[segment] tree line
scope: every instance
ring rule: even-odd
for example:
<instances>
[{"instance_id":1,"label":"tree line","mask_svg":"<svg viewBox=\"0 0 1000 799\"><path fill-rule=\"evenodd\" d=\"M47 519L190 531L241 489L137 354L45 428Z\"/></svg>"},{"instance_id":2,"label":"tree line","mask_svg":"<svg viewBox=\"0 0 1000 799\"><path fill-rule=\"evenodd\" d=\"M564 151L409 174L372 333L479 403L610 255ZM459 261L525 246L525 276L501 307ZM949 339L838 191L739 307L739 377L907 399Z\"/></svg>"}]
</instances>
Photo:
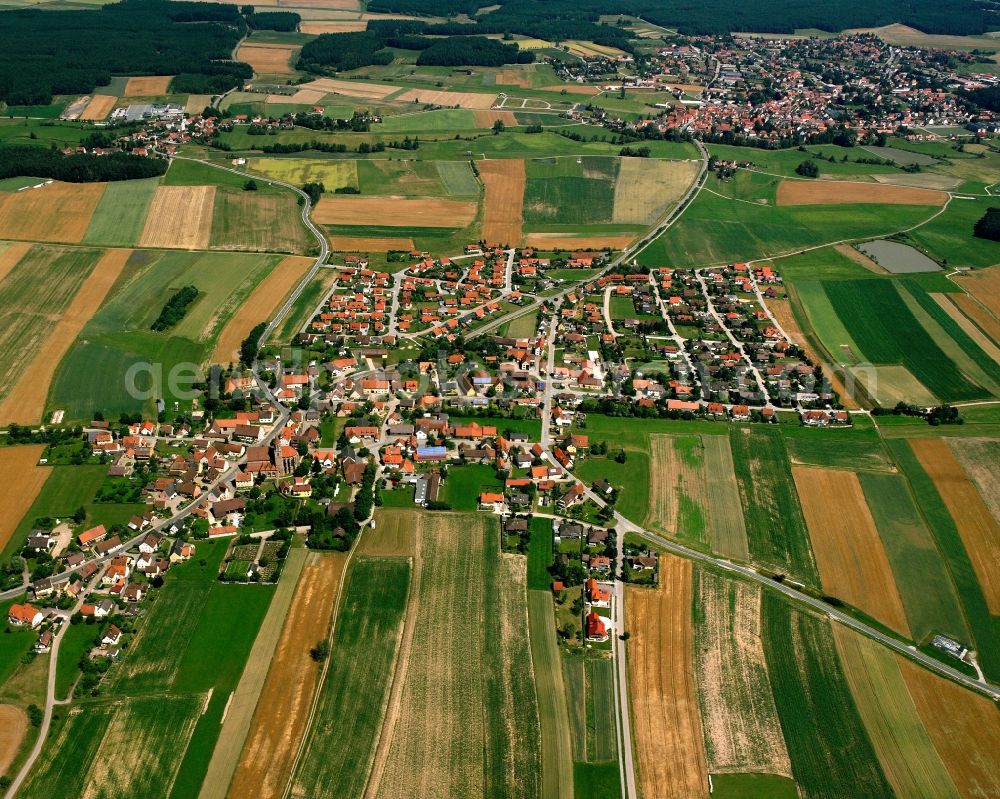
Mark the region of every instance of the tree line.
<instances>
[{"instance_id":1,"label":"tree line","mask_svg":"<svg viewBox=\"0 0 1000 799\"><path fill-rule=\"evenodd\" d=\"M21 176L48 178L72 183L107 182L163 176L169 163L164 159L143 157L125 153L115 153L99 156L88 154L63 155L59 150L27 146L0 147L0 179Z\"/></svg>"}]
</instances>

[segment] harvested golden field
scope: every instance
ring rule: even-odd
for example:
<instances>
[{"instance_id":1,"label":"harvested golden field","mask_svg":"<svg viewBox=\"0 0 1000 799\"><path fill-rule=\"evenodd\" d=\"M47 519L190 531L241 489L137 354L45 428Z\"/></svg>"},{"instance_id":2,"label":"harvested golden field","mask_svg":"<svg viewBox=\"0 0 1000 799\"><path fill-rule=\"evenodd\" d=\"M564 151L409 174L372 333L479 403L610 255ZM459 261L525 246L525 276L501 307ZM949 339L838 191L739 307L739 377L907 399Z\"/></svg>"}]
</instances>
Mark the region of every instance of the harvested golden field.
<instances>
[{"instance_id":1,"label":"harvested golden field","mask_svg":"<svg viewBox=\"0 0 1000 799\"><path fill-rule=\"evenodd\" d=\"M707 541L707 487L705 474L704 445L700 436L651 435L650 440L651 455L649 503L645 524L652 529L685 541Z\"/></svg>"},{"instance_id":2,"label":"harvested golden field","mask_svg":"<svg viewBox=\"0 0 1000 799\"><path fill-rule=\"evenodd\" d=\"M83 121L102 121L110 114L118 100L117 96L111 95L98 95L93 96L80 116L79 119Z\"/></svg>"},{"instance_id":3,"label":"harvested golden field","mask_svg":"<svg viewBox=\"0 0 1000 799\"><path fill-rule=\"evenodd\" d=\"M305 565L260 697L239 763L229 788L229 797L253 796L276 799L283 796L292 771L293 762L305 733L320 668L309 655L310 648L327 636L332 620L347 558L346 553L322 554L312 553Z\"/></svg>"},{"instance_id":4,"label":"harvested golden field","mask_svg":"<svg viewBox=\"0 0 1000 799\"><path fill-rule=\"evenodd\" d=\"M795 316L789 299L767 299L767 306L779 324L791 338L793 343L803 348L810 359L815 363L823 363L825 359L821 357L805 336ZM859 404L847 390L840 373L826 368L823 374L829 378L832 387L840 396L843 407L850 410L860 408Z\"/></svg>"},{"instance_id":5,"label":"harvested golden field","mask_svg":"<svg viewBox=\"0 0 1000 799\"><path fill-rule=\"evenodd\" d=\"M361 253L397 251L412 251L416 246L411 238L354 237L338 235L332 238L332 249L343 252L357 252Z\"/></svg>"},{"instance_id":6,"label":"harvested golden field","mask_svg":"<svg viewBox=\"0 0 1000 799\"><path fill-rule=\"evenodd\" d=\"M523 200L526 177L524 161L520 159L479 161L477 165L485 190L482 237L488 243L497 243L515 245L520 243L522 236L523 208Z\"/></svg>"},{"instance_id":7,"label":"harvested golden field","mask_svg":"<svg viewBox=\"0 0 1000 799\"><path fill-rule=\"evenodd\" d=\"M394 102L428 104L450 107L457 107L471 109L490 109L496 99L496 94L488 94L472 92L460 92L431 89L409 89L398 97L394 98Z\"/></svg>"},{"instance_id":8,"label":"harvested golden field","mask_svg":"<svg viewBox=\"0 0 1000 799\"><path fill-rule=\"evenodd\" d=\"M898 796L916 799L960 799L959 794L919 715L902 677L896 657L891 651L837 623L833 628L835 642L843 670L858 709L885 775Z\"/></svg>"},{"instance_id":9,"label":"harvested golden field","mask_svg":"<svg viewBox=\"0 0 1000 799\"><path fill-rule=\"evenodd\" d=\"M649 225L661 218L682 197L698 174L698 165L692 162L624 157L620 159L620 167L614 190L613 223L622 223Z\"/></svg>"},{"instance_id":10,"label":"harvested golden field","mask_svg":"<svg viewBox=\"0 0 1000 799\"><path fill-rule=\"evenodd\" d=\"M121 273L132 252L127 249L114 249L106 251L83 283L46 338L40 344L32 355L26 357L16 382L10 392L0 403L0 423L36 424L41 420L50 384L58 366L84 326L97 311Z\"/></svg>"},{"instance_id":11,"label":"harvested golden field","mask_svg":"<svg viewBox=\"0 0 1000 799\"><path fill-rule=\"evenodd\" d=\"M358 545L357 554L369 556L414 556L416 549L417 528L420 523L420 516L417 511L394 509L384 509L379 511L376 529L364 529Z\"/></svg>"},{"instance_id":12,"label":"harvested golden field","mask_svg":"<svg viewBox=\"0 0 1000 799\"><path fill-rule=\"evenodd\" d=\"M236 55L237 60L250 64L256 73L260 74L264 73L289 74L293 72L292 63L300 47L299 45L245 43L238 48Z\"/></svg>"},{"instance_id":13,"label":"harvested golden field","mask_svg":"<svg viewBox=\"0 0 1000 799\"><path fill-rule=\"evenodd\" d=\"M0 246L5 248L0 251L0 281L2 281L6 276L28 252L31 248L32 244L24 242L15 242Z\"/></svg>"},{"instance_id":14,"label":"harvested golden field","mask_svg":"<svg viewBox=\"0 0 1000 799\"><path fill-rule=\"evenodd\" d=\"M13 705L1 704L0 709L0 773L6 774L8 769L18 752L27 730L28 723L26 714L22 709Z\"/></svg>"},{"instance_id":15,"label":"harvested golden field","mask_svg":"<svg viewBox=\"0 0 1000 799\"><path fill-rule=\"evenodd\" d=\"M130 77L127 82L123 96L127 98L136 97L146 97L166 95L169 91L169 86L174 76L142 76L140 77Z\"/></svg>"},{"instance_id":16,"label":"harvested golden field","mask_svg":"<svg viewBox=\"0 0 1000 799\"><path fill-rule=\"evenodd\" d=\"M791 766L771 688L761 638L760 587L727 579L700 569L697 574L697 604L700 608L695 633L695 653L698 660L696 671L704 726L707 765L711 773L742 772L770 773L791 777Z\"/></svg>"},{"instance_id":17,"label":"harvested golden field","mask_svg":"<svg viewBox=\"0 0 1000 799\"><path fill-rule=\"evenodd\" d=\"M300 85L300 91L305 90L319 91L325 94L333 93L361 99L382 100L388 95L398 91L399 87L395 86L348 80L341 80L329 78L321 78Z\"/></svg>"},{"instance_id":18,"label":"harvested golden field","mask_svg":"<svg viewBox=\"0 0 1000 799\"><path fill-rule=\"evenodd\" d=\"M463 227L471 223L476 213L477 204L473 202L427 198L327 196L318 203L313 212L313 220L320 224L330 224L364 226L430 227L454 228Z\"/></svg>"},{"instance_id":19,"label":"harvested golden field","mask_svg":"<svg viewBox=\"0 0 1000 799\"><path fill-rule=\"evenodd\" d=\"M4 509L0 517L0 550L5 548L11 536L24 515L34 501L51 472L49 468L38 466L38 461L46 446L40 445L7 446L0 449L0 465L4 478L0 483L0 508Z\"/></svg>"},{"instance_id":20,"label":"harvested golden field","mask_svg":"<svg viewBox=\"0 0 1000 799\"><path fill-rule=\"evenodd\" d=\"M267 95L266 102L271 103L291 103L313 105L319 104L329 93L313 89L299 89L295 94L290 96L277 94L271 95Z\"/></svg>"},{"instance_id":21,"label":"harvested golden field","mask_svg":"<svg viewBox=\"0 0 1000 799\"><path fill-rule=\"evenodd\" d=\"M692 562L674 556L660 555L660 585L656 590L627 586L625 601L626 628L630 633L628 665L632 706L632 726L642 795L647 797L702 798L707 794L707 769L700 714L693 671Z\"/></svg>"},{"instance_id":22,"label":"harvested golden field","mask_svg":"<svg viewBox=\"0 0 1000 799\"><path fill-rule=\"evenodd\" d=\"M893 407L900 401L929 407L940 403L936 397L904 366L899 363L890 365L847 367L846 371L852 376L856 386L860 386L873 400L883 407Z\"/></svg>"},{"instance_id":23,"label":"harvested golden field","mask_svg":"<svg viewBox=\"0 0 1000 799\"><path fill-rule=\"evenodd\" d=\"M0 193L0 238L48 242L71 243L81 242L105 188L106 183L65 183L53 181L38 188L27 189L14 193Z\"/></svg>"},{"instance_id":24,"label":"harvested golden field","mask_svg":"<svg viewBox=\"0 0 1000 799\"><path fill-rule=\"evenodd\" d=\"M213 99L213 95L193 94L187 98L185 109L185 113L190 114L200 114L207 106L211 105Z\"/></svg>"},{"instance_id":25,"label":"harvested golden field","mask_svg":"<svg viewBox=\"0 0 1000 799\"><path fill-rule=\"evenodd\" d=\"M212 186L158 186L152 201L140 240L140 246L158 248L207 249L211 237L216 188Z\"/></svg>"},{"instance_id":26,"label":"harvested golden field","mask_svg":"<svg viewBox=\"0 0 1000 799\"><path fill-rule=\"evenodd\" d=\"M941 205L947 200L948 196L945 192L909 187L844 181L817 181L784 179L778 186L776 197L776 205L851 204Z\"/></svg>"},{"instance_id":27,"label":"harvested golden field","mask_svg":"<svg viewBox=\"0 0 1000 799\"><path fill-rule=\"evenodd\" d=\"M976 486L994 518L1000 521L1000 480L997 480L997 471L1000 466L1000 440L983 438L955 438L947 438L947 443L953 455Z\"/></svg>"},{"instance_id":28,"label":"harvested golden field","mask_svg":"<svg viewBox=\"0 0 1000 799\"><path fill-rule=\"evenodd\" d=\"M357 20L333 21L304 21L299 25L300 32L312 35L318 35L326 33L359 32L367 29L367 20Z\"/></svg>"},{"instance_id":29,"label":"harvested golden field","mask_svg":"<svg viewBox=\"0 0 1000 799\"><path fill-rule=\"evenodd\" d=\"M982 304L975 297L965 293L955 293L949 295L959 309L996 343L1000 343L1000 320L995 316Z\"/></svg>"},{"instance_id":30,"label":"harvested golden field","mask_svg":"<svg viewBox=\"0 0 1000 799\"><path fill-rule=\"evenodd\" d=\"M314 262L312 258L297 256L289 256L282 260L257 287L229 320L219 336L211 359L211 363L224 364L233 363L239 359L240 346L254 326L263 321L267 321L282 305L286 297L303 278Z\"/></svg>"},{"instance_id":31,"label":"harvested golden field","mask_svg":"<svg viewBox=\"0 0 1000 799\"><path fill-rule=\"evenodd\" d=\"M498 110L474 110L474 119L477 127L486 128L492 128L496 121L500 121L506 126L514 126L518 125L517 119L512 111Z\"/></svg>"},{"instance_id":32,"label":"harvested golden field","mask_svg":"<svg viewBox=\"0 0 1000 799\"><path fill-rule=\"evenodd\" d=\"M636 236L627 234L607 234L577 235L570 233L553 233L528 233L525 240L527 245L544 250L560 249L565 250L621 250L628 246L635 240Z\"/></svg>"},{"instance_id":33,"label":"harvested golden field","mask_svg":"<svg viewBox=\"0 0 1000 799\"><path fill-rule=\"evenodd\" d=\"M978 269L955 276L954 280L973 296L984 307L991 313L994 318L1000 319L1000 266L995 266L984 269Z\"/></svg>"},{"instance_id":34,"label":"harvested golden field","mask_svg":"<svg viewBox=\"0 0 1000 799\"><path fill-rule=\"evenodd\" d=\"M792 472L807 524L824 591L853 605L899 632L909 636L909 628L889 562L856 474L850 471L800 466L792 466Z\"/></svg>"},{"instance_id":35,"label":"harvested golden field","mask_svg":"<svg viewBox=\"0 0 1000 799\"><path fill-rule=\"evenodd\" d=\"M844 33L873 33L888 43L904 46L911 46L946 49L980 47L987 48L992 51L996 46L996 40L991 37L964 36L960 35L934 34L925 33L917 29L901 23L895 23L880 27L848 30Z\"/></svg>"},{"instance_id":36,"label":"harvested golden field","mask_svg":"<svg viewBox=\"0 0 1000 799\"><path fill-rule=\"evenodd\" d=\"M997 706L988 699L945 679L938 677L903 657L897 656L903 678L923 723L936 749L963 799L994 799L1000 795L1000 725L997 721Z\"/></svg>"},{"instance_id":37,"label":"harvested golden field","mask_svg":"<svg viewBox=\"0 0 1000 799\"><path fill-rule=\"evenodd\" d=\"M966 294L940 293L929 293L935 301L962 330L996 363L1000 363L1000 349L974 324L966 316L953 300L958 298L969 299Z\"/></svg>"},{"instance_id":38,"label":"harvested golden field","mask_svg":"<svg viewBox=\"0 0 1000 799\"><path fill-rule=\"evenodd\" d=\"M912 439L910 445L924 469L932 479L955 523L982 589L991 613L1000 616L1000 569L996 568L1000 560L1000 523L994 518L982 497L953 455L946 442L942 438Z\"/></svg>"}]
</instances>

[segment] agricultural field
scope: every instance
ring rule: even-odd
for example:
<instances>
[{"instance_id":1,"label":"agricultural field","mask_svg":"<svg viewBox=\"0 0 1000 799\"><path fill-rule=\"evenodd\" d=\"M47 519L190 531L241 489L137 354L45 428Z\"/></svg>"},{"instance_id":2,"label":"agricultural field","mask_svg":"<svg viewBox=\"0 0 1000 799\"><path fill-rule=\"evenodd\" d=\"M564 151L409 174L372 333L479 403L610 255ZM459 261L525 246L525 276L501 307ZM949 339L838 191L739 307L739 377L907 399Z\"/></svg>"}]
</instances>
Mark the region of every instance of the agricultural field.
<instances>
[{"instance_id":1,"label":"agricultural field","mask_svg":"<svg viewBox=\"0 0 1000 799\"><path fill-rule=\"evenodd\" d=\"M108 184L95 210L83 239L83 243L104 246L133 246L137 245L145 224L148 210L159 184L159 179L152 178L141 180L117 181Z\"/></svg>"},{"instance_id":2,"label":"agricultural field","mask_svg":"<svg viewBox=\"0 0 1000 799\"><path fill-rule=\"evenodd\" d=\"M151 203L150 208L139 242L141 247L154 248L207 249L212 233L212 223L216 190L214 186L163 186L158 187Z\"/></svg>"},{"instance_id":3,"label":"agricultural field","mask_svg":"<svg viewBox=\"0 0 1000 799\"><path fill-rule=\"evenodd\" d=\"M705 461L705 495L709 519L709 540L712 550L724 557L745 561L749 559L749 549L746 526L740 503L738 486L736 480L732 454L728 435L706 435L702 437Z\"/></svg>"},{"instance_id":4,"label":"agricultural field","mask_svg":"<svg viewBox=\"0 0 1000 799\"><path fill-rule=\"evenodd\" d=\"M330 658L323 676L316 707L292 777L290 797L313 797L319 790L335 792L345 796L362 796L368 779L388 700L410 587L411 569L407 560L396 558L363 558L355 559L346 575L332 641Z\"/></svg>"},{"instance_id":5,"label":"agricultural field","mask_svg":"<svg viewBox=\"0 0 1000 799\"><path fill-rule=\"evenodd\" d=\"M700 436L671 437L667 436L652 436L650 442L652 457L650 473L650 504L645 523L653 529L689 544L708 545L707 498L704 446Z\"/></svg>"},{"instance_id":6,"label":"agricultural field","mask_svg":"<svg viewBox=\"0 0 1000 799\"><path fill-rule=\"evenodd\" d=\"M279 252L297 254L306 252L312 244L312 239L301 221L296 196L288 192L277 194L261 194L257 192L218 192L215 196L209 243L209 247L214 250L239 250L263 252Z\"/></svg>"},{"instance_id":7,"label":"agricultural field","mask_svg":"<svg viewBox=\"0 0 1000 799\"><path fill-rule=\"evenodd\" d=\"M526 665L528 653L525 576L510 576L506 559L500 560L495 526L476 516L432 516L422 523L418 536L419 582L414 599L422 625L397 667L397 678L403 678L398 714L386 733L389 737L384 763L377 768L369 788L376 796L531 795L537 792L538 762L538 708L525 694L534 677ZM521 675L516 699L511 670ZM448 630L446 637L423 634L432 629Z\"/></svg>"},{"instance_id":8,"label":"agricultural field","mask_svg":"<svg viewBox=\"0 0 1000 799\"><path fill-rule=\"evenodd\" d=\"M905 636L910 632L891 568L856 473L849 471L797 466L792 471L808 528L824 592L851 604Z\"/></svg>"},{"instance_id":9,"label":"agricultural field","mask_svg":"<svg viewBox=\"0 0 1000 799\"><path fill-rule=\"evenodd\" d=\"M485 188L482 236L486 241L518 244L522 238L523 205L526 179L525 162L520 159L504 159L479 161L477 167Z\"/></svg>"},{"instance_id":10,"label":"agricultural field","mask_svg":"<svg viewBox=\"0 0 1000 799\"><path fill-rule=\"evenodd\" d=\"M320 668L309 655L309 649L329 634L347 557L341 554L314 554L309 555L295 591L274 655L267 661L269 668L238 763L229 786L228 796L239 797L251 792L263 797L282 797L290 777L294 758L305 735L309 713L317 687ZM273 722L279 718L283 721L280 725Z\"/></svg>"},{"instance_id":11,"label":"agricultural field","mask_svg":"<svg viewBox=\"0 0 1000 799\"><path fill-rule=\"evenodd\" d=\"M773 694L792 767L792 773L802 796L836 798L845 796L892 797L892 790L883 773L850 691L838 658L829 621L795 610L775 593L768 591L762 593L762 640Z\"/></svg>"},{"instance_id":12,"label":"agricultural field","mask_svg":"<svg viewBox=\"0 0 1000 799\"><path fill-rule=\"evenodd\" d=\"M692 619L693 576L691 562L665 554L660 559L659 573L660 583L656 589L630 587L626 589L626 626L633 633L630 639L629 672L635 754L638 765L638 780L644 796L702 796L707 790L708 774L694 671L694 633Z\"/></svg>"},{"instance_id":13,"label":"agricultural field","mask_svg":"<svg viewBox=\"0 0 1000 799\"><path fill-rule=\"evenodd\" d=\"M358 188L357 162L350 160L319 160L299 158L280 158L267 157L249 159L247 165L249 169L262 175L296 185L301 185L308 182L322 182L329 193L340 187Z\"/></svg>"},{"instance_id":14,"label":"agricultural field","mask_svg":"<svg viewBox=\"0 0 1000 799\"><path fill-rule=\"evenodd\" d=\"M711 774L747 772L791 776L791 768L769 682L767 665L761 642L761 591L759 587L722 578L703 569L696 572L694 601L696 674L704 730L707 765Z\"/></svg>"},{"instance_id":15,"label":"agricultural field","mask_svg":"<svg viewBox=\"0 0 1000 799\"><path fill-rule=\"evenodd\" d=\"M527 224L560 225L582 225L611 223L615 199L615 182L618 176L619 159L586 156L581 158L555 158L533 159L526 162L526 181L524 191L524 217Z\"/></svg>"},{"instance_id":16,"label":"agricultural field","mask_svg":"<svg viewBox=\"0 0 1000 799\"><path fill-rule=\"evenodd\" d=\"M819 584L818 575L802 511L793 481L787 453L780 432L772 428L744 427L730 430L730 442L738 487L745 520L751 560L782 572L790 572L798 579L811 584Z\"/></svg>"},{"instance_id":17,"label":"agricultural field","mask_svg":"<svg viewBox=\"0 0 1000 799\"><path fill-rule=\"evenodd\" d=\"M458 200L379 197L352 197L346 196L326 196L317 206L313 214L315 221L320 224L333 224L363 227L376 220L389 227L416 227L449 228L464 227L471 223L476 213L476 203Z\"/></svg>"},{"instance_id":18,"label":"agricultural field","mask_svg":"<svg viewBox=\"0 0 1000 799\"><path fill-rule=\"evenodd\" d=\"M41 491L52 470L37 465L44 449L44 445L5 446L0 451L0 465L7 477L0 486L0 507L5 508L0 521L0 551L4 551L12 537L20 519L25 515Z\"/></svg>"},{"instance_id":19,"label":"agricultural field","mask_svg":"<svg viewBox=\"0 0 1000 799\"><path fill-rule=\"evenodd\" d=\"M65 183L47 180L43 185L14 193L0 191L0 238L7 239L65 243L79 243L83 240L106 187L105 183Z\"/></svg>"},{"instance_id":20,"label":"agricultural field","mask_svg":"<svg viewBox=\"0 0 1000 799\"><path fill-rule=\"evenodd\" d=\"M90 418L96 408L106 412L137 411L147 406L154 395L189 402L184 396L188 387L183 376L170 380L172 370L180 363L202 364L206 361L230 318L281 259L281 256L234 253L135 251L127 262L119 279L98 311L84 327L57 370L49 396L49 406L65 409L67 419ZM148 329L163 307L165 292L193 284L201 293L182 320L165 335ZM129 368L143 363L160 365L154 369L135 367L139 373L135 379L136 397L122 390Z\"/></svg>"},{"instance_id":21,"label":"agricultural field","mask_svg":"<svg viewBox=\"0 0 1000 799\"><path fill-rule=\"evenodd\" d=\"M776 196L777 205L791 205L868 204L891 205L912 205L927 206L942 205L948 198L947 193L918 188L843 181L832 181L784 180L778 186Z\"/></svg>"},{"instance_id":22,"label":"agricultural field","mask_svg":"<svg viewBox=\"0 0 1000 799\"><path fill-rule=\"evenodd\" d=\"M994 518L1000 521L1000 486L994 478L996 465L1000 462L1000 440L982 438L973 438L969 439L946 439L952 454L975 485Z\"/></svg>"},{"instance_id":23,"label":"agricultural field","mask_svg":"<svg viewBox=\"0 0 1000 799\"><path fill-rule=\"evenodd\" d=\"M621 158L615 185L611 221L615 223L650 225L665 214L684 194L697 175L697 164L689 161L675 161L655 159Z\"/></svg>"}]
</instances>

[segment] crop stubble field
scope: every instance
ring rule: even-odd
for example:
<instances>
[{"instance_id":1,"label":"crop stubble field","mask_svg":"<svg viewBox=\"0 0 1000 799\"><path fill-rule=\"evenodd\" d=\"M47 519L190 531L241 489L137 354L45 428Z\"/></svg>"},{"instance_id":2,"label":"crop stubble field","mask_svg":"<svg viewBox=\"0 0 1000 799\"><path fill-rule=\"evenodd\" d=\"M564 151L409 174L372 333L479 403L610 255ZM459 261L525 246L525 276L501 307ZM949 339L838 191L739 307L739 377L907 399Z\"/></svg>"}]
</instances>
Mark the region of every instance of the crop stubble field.
<instances>
[{"instance_id":1,"label":"crop stubble field","mask_svg":"<svg viewBox=\"0 0 1000 799\"><path fill-rule=\"evenodd\" d=\"M5 773L16 756L28 727L28 721L24 710L14 705L6 704L0 704L0 772Z\"/></svg>"},{"instance_id":2,"label":"crop stubble field","mask_svg":"<svg viewBox=\"0 0 1000 799\"><path fill-rule=\"evenodd\" d=\"M130 77L126 84L123 97L153 97L167 94L169 90L169 85L174 76L141 76L137 77Z\"/></svg>"},{"instance_id":3,"label":"crop stubble field","mask_svg":"<svg viewBox=\"0 0 1000 799\"><path fill-rule=\"evenodd\" d=\"M58 365L75 340L78 334L97 310L120 275L132 251L123 249L105 251L45 340L40 343L33 357L29 355L24 368L10 392L0 403L0 423L35 424L40 420L50 385Z\"/></svg>"},{"instance_id":4,"label":"crop stubble field","mask_svg":"<svg viewBox=\"0 0 1000 799\"><path fill-rule=\"evenodd\" d=\"M477 165L485 189L485 195L482 237L488 243L497 243L515 245L521 241L523 217L522 209L526 176L524 160L520 159L495 159L479 161Z\"/></svg>"},{"instance_id":5,"label":"crop stubble field","mask_svg":"<svg viewBox=\"0 0 1000 799\"><path fill-rule=\"evenodd\" d=\"M620 161L619 173L615 185L612 219L613 223L630 223L648 225L653 223L681 198L698 173L697 164L692 162L624 157Z\"/></svg>"},{"instance_id":6,"label":"crop stubble field","mask_svg":"<svg viewBox=\"0 0 1000 799\"><path fill-rule=\"evenodd\" d=\"M85 109L80 115L79 119L85 121L99 121L104 120L113 109L118 100L117 96L111 95L107 95L95 94L88 103Z\"/></svg>"},{"instance_id":7,"label":"crop stubble field","mask_svg":"<svg viewBox=\"0 0 1000 799\"><path fill-rule=\"evenodd\" d=\"M626 588L626 626L631 631L629 665L633 729L641 790L644 796L703 797L707 790L707 769L694 673L692 607L692 563L678 557L663 555L660 559L660 584L656 589Z\"/></svg>"},{"instance_id":8,"label":"crop stubble field","mask_svg":"<svg viewBox=\"0 0 1000 799\"><path fill-rule=\"evenodd\" d=\"M45 448L43 444L0 447L0 465L6 478L0 482L0 506L5 510L0 516L0 551L4 550L18 523L31 506L51 472L50 468L38 466L38 461Z\"/></svg>"},{"instance_id":9,"label":"crop stubble field","mask_svg":"<svg viewBox=\"0 0 1000 799\"><path fill-rule=\"evenodd\" d=\"M851 604L905 635L909 635L909 628L890 565L856 474L849 471L811 467L795 466L792 471L806 520L824 591Z\"/></svg>"},{"instance_id":10,"label":"crop stubble field","mask_svg":"<svg viewBox=\"0 0 1000 799\"><path fill-rule=\"evenodd\" d=\"M216 188L212 186L159 186L156 190L139 243L143 247L160 248L207 249L211 237Z\"/></svg>"},{"instance_id":11,"label":"crop stubble field","mask_svg":"<svg viewBox=\"0 0 1000 799\"><path fill-rule=\"evenodd\" d=\"M754 772L791 776L791 767L771 689L761 638L760 587L723 578L699 569L696 580L695 623L695 651L700 704L702 709L708 770L713 773L736 772Z\"/></svg>"},{"instance_id":12,"label":"crop stubble field","mask_svg":"<svg viewBox=\"0 0 1000 799\"><path fill-rule=\"evenodd\" d=\"M1000 521L1000 482L996 478L996 473L1000 463L1000 440L983 438L948 438L947 442L952 454L975 485L994 518Z\"/></svg>"},{"instance_id":13,"label":"crop stubble field","mask_svg":"<svg viewBox=\"0 0 1000 799\"><path fill-rule=\"evenodd\" d=\"M776 197L777 205L847 204L861 203L897 205L914 205L927 206L942 205L948 198L947 193L933 190L889 185L842 181L825 181L783 180L778 187Z\"/></svg>"},{"instance_id":14,"label":"crop stubble field","mask_svg":"<svg viewBox=\"0 0 1000 799\"><path fill-rule=\"evenodd\" d=\"M933 481L954 521L975 571L992 615L1000 615L1000 571L996 568L1000 559L1000 524L991 514L982 497L955 458L944 439L912 439L910 445L924 469Z\"/></svg>"},{"instance_id":15,"label":"crop stubble field","mask_svg":"<svg viewBox=\"0 0 1000 799\"><path fill-rule=\"evenodd\" d=\"M17 192L0 192L0 238L65 243L78 243L82 241L95 210L105 189L106 183L65 183L53 181L38 188L32 188Z\"/></svg>"},{"instance_id":16,"label":"crop stubble field","mask_svg":"<svg viewBox=\"0 0 1000 799\"><path fill-rule=\"evenodd\" d=\"M309 655L309 649L326 636L330 625L346 560L346 554L311 554L303 571L261 694L239 763L229 788L229 796L240 797L252 795L277 799L283 795L292 770L292 761L305 734L309 711L317 685L318 666Z\"/></svg>"},{"instance_id":17,"label":"crop stubble field","mask_svg":"<svg viewBox=\"0 0 1000 799\"><path fill-rule=\"evenodd\" d=\"M370 226L373 220L379 220L383 225L395 227L426 227L457 228L467 226L473 219L476 212L476 203L466 201L428 198L372 197L326 196L316 207L313 213L314 220L320 224Z\"/></svg>"}]
</instances>

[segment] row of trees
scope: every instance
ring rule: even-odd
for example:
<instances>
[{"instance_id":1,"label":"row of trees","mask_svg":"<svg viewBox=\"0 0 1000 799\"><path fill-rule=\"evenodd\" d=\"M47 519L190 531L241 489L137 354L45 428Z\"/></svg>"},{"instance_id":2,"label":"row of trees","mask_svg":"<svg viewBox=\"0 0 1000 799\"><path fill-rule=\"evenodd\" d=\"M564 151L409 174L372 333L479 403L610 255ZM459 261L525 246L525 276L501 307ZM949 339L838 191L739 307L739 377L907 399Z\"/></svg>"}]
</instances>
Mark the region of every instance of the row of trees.
<instances>
[{"instance_id":1,"label":"row of trees","mask_svg":"<svg viewBox=\"0 0 1000 799\"><path fill-rule=\"evenodd\" d=\"M192 285L186 285L179 290L166 302L158 316L151 325L151 329L158 332L168 330L181 320L197 297L199 293L198 289Z\"/></svg>"}]
</instances>

